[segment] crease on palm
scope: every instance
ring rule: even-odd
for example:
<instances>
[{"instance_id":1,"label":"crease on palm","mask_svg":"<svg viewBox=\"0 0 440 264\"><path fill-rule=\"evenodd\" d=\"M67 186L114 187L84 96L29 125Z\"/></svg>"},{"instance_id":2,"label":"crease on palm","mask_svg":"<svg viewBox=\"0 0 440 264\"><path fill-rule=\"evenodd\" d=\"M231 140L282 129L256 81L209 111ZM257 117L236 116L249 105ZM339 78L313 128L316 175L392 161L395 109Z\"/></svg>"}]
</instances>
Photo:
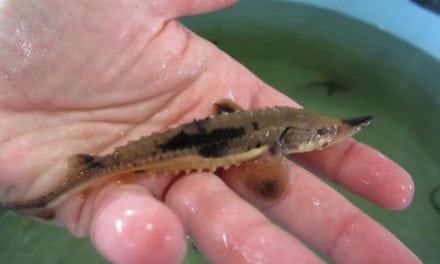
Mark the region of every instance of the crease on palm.
<instances>
[{"instance_id":1,"label":"crease on palm","mask_svg":"<svg viewBox=\"0 0 440 264\"><path fill-rule=\"evenodd\" d=\"M98 153L108 151L130 139L136 139L141 136L178 122L185 114L186 108L171 115L165 113L161 119L149 124L156 115L174 103L172 99L180 96L181 92L190 87L196 78L192 76L187 76L162 91L155 91L149 87L149 84L140 82L136 87L117 87L121 92L125 89L136 90L150 89L151 94L143 93L144 97L137 98L133 96L132 100L105 106L91 109L87 107L83 110L75 107L63 109L46 109L38 107L38 102L32 110L19 114L23 119L24 123L33 124L8 139L9 148L13 150L15 141L15 148L20 148L19 142L29 142L31 146L28 153L23 153L24 162L15 170L9 167L9 174L4 171L0 178L13 177L17 178L3 187L1 200L25 199L46 191L53 185L63 179L63 173L66 169L68 156L77 152ZM74 87L80 91L87 91L88 83L83 83L83 87ZM120 71L128 75L132 69L130 65L128 72L122 69L114 71L117 76ZM4 161L0 168L6 166L10 159ZM53 98L52 100L63 100L63 98ZM6 156L9 154L4 152L2 156ZM104 96L107 92L101 91ZM94 82L91 78L88 82ZM51 98L49 94L46 98Z\"/></svg>"}]
</instances>

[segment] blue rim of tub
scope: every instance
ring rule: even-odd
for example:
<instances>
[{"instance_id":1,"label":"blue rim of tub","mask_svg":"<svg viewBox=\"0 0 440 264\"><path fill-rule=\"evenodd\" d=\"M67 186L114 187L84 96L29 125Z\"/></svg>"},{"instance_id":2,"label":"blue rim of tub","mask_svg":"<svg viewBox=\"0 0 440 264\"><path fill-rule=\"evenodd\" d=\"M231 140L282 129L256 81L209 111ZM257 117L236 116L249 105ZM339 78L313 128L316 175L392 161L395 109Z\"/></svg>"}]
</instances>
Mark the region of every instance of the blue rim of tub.
<instances>
[{"instance_id":1,"label":"blue rim of tub","mask_svg":"<svg viewBox=\"0 0 440 264\"><path fill-rule=\"evenodd\" d=\"M409 0L396 0L392 1L374 0L364 1L330 0L280 0L286 2L294 2L326 9L334 11L364 22L407 42L427 53L438 61L440 61L440 15L434 13Z\"/></svg>"}]
</instances>

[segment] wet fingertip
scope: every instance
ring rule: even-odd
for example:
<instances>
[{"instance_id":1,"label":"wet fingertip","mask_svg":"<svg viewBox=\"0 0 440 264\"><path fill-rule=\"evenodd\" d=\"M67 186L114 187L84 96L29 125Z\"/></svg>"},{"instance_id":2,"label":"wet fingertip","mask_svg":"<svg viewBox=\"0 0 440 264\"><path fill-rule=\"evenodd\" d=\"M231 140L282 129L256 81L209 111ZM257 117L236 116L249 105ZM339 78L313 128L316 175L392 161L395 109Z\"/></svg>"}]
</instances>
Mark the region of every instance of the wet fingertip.
<instances>
[{"instance_id":1,"label":"wet fingertip","mask_svg":"<svg viewBox=\"0 0 440 264\"><path fill-rule=\"evenodd\" d=\"M64 201L57 209L57 218L74 236L82 238L89 235L92 218L95 213L95 204L99 204L102 208L106 201L110 201L113 199L107 199L107 195L112 195L114 188L122 187L118 184L112 183L108 183L98 188L92 188L83 193L73 195ZM123 188L128 188L132 191L136 190L148 194L142 186L132 185L127 185Z\"/></svg>"},{"instance_id":2,"label":"wet fingertip","mask_svg":"<svg viewBox=\"0 0 440 264\"><path fill-rule=\"evenodd\" d=\"M384 205L388 208L394 210L401 210L407 208L411 203L413 199L415 192L415 188L414 183L408 173L408 178L406 183L403 183L398 186L398 192L389 203L390 204Z\"/></svg>"},{"instance_id":3,"label":"wet fingertip","mask_svg":"<svg viewBox=\"0 0 440 264\"><path fill-rule=\"evenodd\" d=\"M392 166L387 171L381 170L373 171L373 174L378 178L369 181L376 184L367 185L363 188L357 190L360 195L370 200L376 204L387 209L394 210L401 210L407 208L411 203L415 193L415 187L414 182L410 174L405 170L390 160Z\"/></svg>"},{"instance_id":4,"label":"wet fingertip","mask_svg":"<svg viewBox=\"0 0 440 264\"><path fill-rule=\"evenodd\" d=\"M137 188L133 189L121 187L114 190L96 205L96 212L93 216L90 231L92 241L100 253L112 263L180 263L185 255L186 249L186 243L184 236L183 227L175 214L161 203L149 195L146 190L143 194Z\"/></svg>"}]
</instances>

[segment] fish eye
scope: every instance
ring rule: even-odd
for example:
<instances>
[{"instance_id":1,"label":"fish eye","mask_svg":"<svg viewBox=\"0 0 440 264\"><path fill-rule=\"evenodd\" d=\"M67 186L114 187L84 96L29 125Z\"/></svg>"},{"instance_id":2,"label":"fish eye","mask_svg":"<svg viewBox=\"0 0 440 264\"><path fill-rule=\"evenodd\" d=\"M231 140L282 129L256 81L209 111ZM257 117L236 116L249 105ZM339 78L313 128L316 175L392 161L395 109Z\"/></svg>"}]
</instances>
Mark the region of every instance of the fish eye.
<instances>
[{"instance_id":1,"label":"fish eye","mask_svg":"<svg viewBox=\"0 0 440 264\"><path fill-rule=\"evenodd\" d=\"M323 136L328 134L330 130L331 129L329 129L326 127L319 127L316 132L318 135Z\"/></svg>"}]
</instances>

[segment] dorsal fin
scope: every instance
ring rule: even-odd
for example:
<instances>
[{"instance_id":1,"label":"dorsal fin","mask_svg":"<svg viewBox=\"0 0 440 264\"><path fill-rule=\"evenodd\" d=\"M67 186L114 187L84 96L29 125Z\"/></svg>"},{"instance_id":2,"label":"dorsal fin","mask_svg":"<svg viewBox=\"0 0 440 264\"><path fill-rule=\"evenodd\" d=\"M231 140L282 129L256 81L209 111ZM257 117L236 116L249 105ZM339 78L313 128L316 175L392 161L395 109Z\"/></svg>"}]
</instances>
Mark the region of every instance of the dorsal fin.
<instances>
[{"instance_id":1,"label":"dorsal fin","mask_svg":"<svg viewBox=\"0 0 440 264\"><path fill-rule=\"evenodd\" d=\"M91 176L84 172L92 170L98 171L107 167L108 167L108 163L103 157L86 154L76 154L69 158L68 162L68 166L67 177L63 185L65 185L70 183L74 185L82 181L82 177L83 179Z\"/></svg>"},{"instance_id":2,"label":"dorsal fin","mask_svg":"<svg viewBox=\"0 0 440 264\"><path fill-rule=\"evenodd\" d=\"M229 99L222 99L214 104L214 114L217 115L225 113L232 113L238 111L244 110L243 108L231 100Z\"/></svg>"},{"instance_id":3,"label":"dorsal fin","mask_svg":"<svg viewBox=\"0 0 440 264\"><path fill-rule=\"evenodd\" d=\"M71 169L75 169L80 167L85 166L94 162L95 162L96 158L97 157L89 154L75 154L69 158L68 164L69 166L69 170Z\"/></svg>"}]
</instances>

